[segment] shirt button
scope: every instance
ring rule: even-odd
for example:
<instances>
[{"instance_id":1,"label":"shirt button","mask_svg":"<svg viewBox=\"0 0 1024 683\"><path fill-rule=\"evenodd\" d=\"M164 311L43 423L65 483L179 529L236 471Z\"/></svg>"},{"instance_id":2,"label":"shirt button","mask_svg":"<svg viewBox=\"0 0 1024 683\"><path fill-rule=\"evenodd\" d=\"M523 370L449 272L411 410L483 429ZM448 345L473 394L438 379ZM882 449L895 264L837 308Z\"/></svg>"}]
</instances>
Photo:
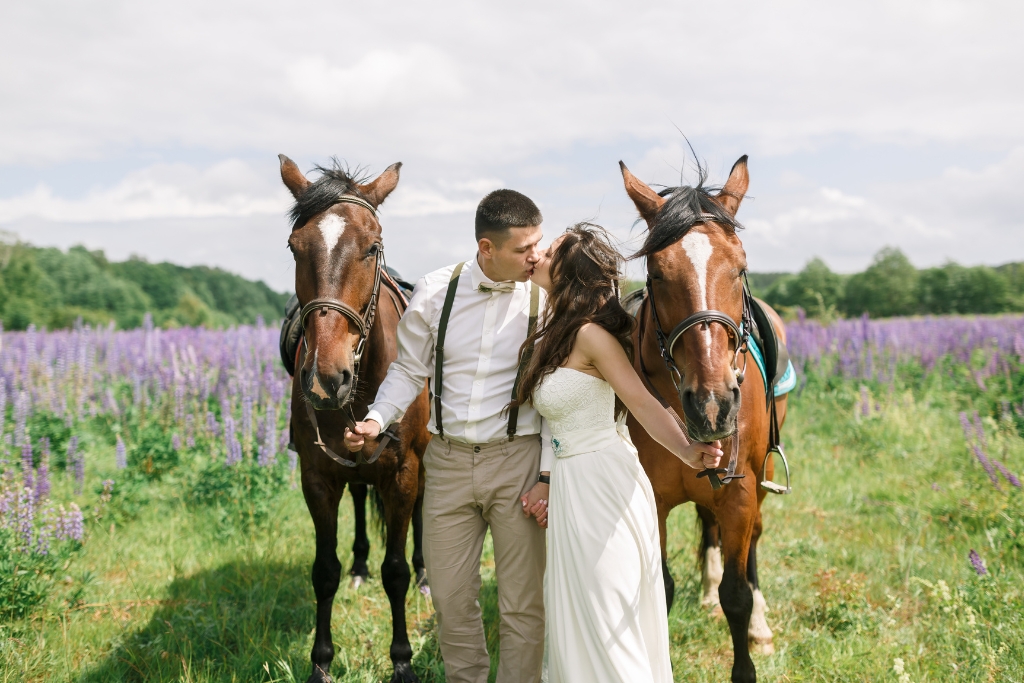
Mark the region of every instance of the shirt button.
<instances>
[{"instance_id":1,"label":"shirt button","mask_svg":"<svg viewBox=\"0 0 1024 683\"><path fill-rule=\"evenodd\" d=\"M480 451L480 447L478 446L474 446L474 453L479 453Z\"/></svg>"}]
</instances>

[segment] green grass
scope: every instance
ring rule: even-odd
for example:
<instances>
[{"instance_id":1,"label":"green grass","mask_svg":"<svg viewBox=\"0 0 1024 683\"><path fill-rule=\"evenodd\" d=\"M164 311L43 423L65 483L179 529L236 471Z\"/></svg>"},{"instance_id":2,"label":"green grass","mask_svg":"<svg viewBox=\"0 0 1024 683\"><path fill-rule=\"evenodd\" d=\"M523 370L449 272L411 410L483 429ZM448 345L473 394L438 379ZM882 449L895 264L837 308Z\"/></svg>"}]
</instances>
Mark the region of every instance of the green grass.
<instances>
[{"instance_id":1,"label":"green grass","mask_svg":"<svg viewBox=\"0 0 1024 683\"><path fill-rule=\"evenodd\" d=\"M754 657L761 681L899 681L893 661L902 658L908 681L1024 681L1024 494L1004 483L998 492L965 446L956 415L971 399L938 386L916 392L880 389L875 399L880 409L869 418L858 417L856 384L813 380L799 397L792 397L784 437L795 475L793 496L769 497L764 506L765 532L759 551L762 589L771 609L767 617L775 635L775 655ZM151 485L149 501L137 518L111 525L109 515L90 525L86 544L45 608L29 618L0 626L0 681L303 681L308 675L313 622L313 595L309 580L314 534L299 491L287 488L277 496L269 524L230 535L215 511L189 505L185 488L171 482ZM728 681L732 656L726 623L701 610L694 508L684 505L670 517L670 563L677 582L676 603L669 617L675 677L681 681ZM374 538L371 583L356 591L344 584L335 601L333 625L337 654L332 671L340 682L388 680L389 608L377 577L382 545ZM414 667L424 681L443 681L428 600L411 588L408 600L409 625L415 651ZM1024 468L1024 444L1011 423L987 419L988 452L1019 474ZM497 650L496 588L488 552L481 599L492 653ZM351 562L351 500L342 502L341 562ZM979 578L966 558L972 548L985 558L990 574ZM53 498L71 497L66 483L57 483ZM112 473L112 462L92 473L91 478Z\"/></svg>"}]
</instances>

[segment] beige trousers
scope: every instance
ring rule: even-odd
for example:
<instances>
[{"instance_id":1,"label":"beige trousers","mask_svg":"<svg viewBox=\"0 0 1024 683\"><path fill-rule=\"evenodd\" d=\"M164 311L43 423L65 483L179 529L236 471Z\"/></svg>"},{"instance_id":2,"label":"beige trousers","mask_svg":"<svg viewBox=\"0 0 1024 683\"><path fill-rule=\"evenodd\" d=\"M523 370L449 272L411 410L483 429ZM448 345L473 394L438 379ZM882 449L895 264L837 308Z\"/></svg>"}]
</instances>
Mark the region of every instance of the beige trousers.
<instances>
[{"instance_id":1,"label":"beige trousers","mask_svg":"<svg viewBox=\"0 0 1024 683\"><path fill-rule=\"evenodd\" d=\"M485 533L490 526L493 541L500 617L499 634L500 650L497 683L538 683L541 674L544 640L543 582L545 566L545 534L534 518L523 515L520 497L537 482L540 454L540 437L535 435L474 446L433 437L424 455L426 475L423 509L425 562L437 619L438 638L448 683L487 683L490 665L478 598L481 586L480 563Z\"/></svg>"}]
</instances>

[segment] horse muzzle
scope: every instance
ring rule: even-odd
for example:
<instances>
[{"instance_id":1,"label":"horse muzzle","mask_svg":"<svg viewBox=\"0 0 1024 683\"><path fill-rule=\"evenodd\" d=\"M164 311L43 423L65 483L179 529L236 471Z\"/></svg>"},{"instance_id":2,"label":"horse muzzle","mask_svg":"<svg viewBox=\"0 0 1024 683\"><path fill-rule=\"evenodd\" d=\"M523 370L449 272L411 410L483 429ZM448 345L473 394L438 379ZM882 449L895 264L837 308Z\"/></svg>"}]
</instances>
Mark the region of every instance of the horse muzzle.
<instances>
[{"instance_id":1,"label":"horse muzzle","mask_svg":"<svg viewBox=\"0 0 1024 683\"><path fill-rule=\"evenodd\" d=\"M302 369L300 375L300 381L304 395L316 410L334 410L341 409L348 401L353 389L353 374L350 370L346 369L333 373L323 373L312 370Z\"/></svg>"},{"instance_id":2,"label":"horse muzzle","mask_svg":"<svg viewBox=\"0 0 1024 683\"><path fill-rule=\"evenodd\" d=\"M739 384L734 384L730 387L724 387L722 391L717 392L701 388L686 388L680 391L680 398L690 437L703 442L708 442L726 438L736 432L738 415L741 401Z\"/></svg>"}]
</instances>

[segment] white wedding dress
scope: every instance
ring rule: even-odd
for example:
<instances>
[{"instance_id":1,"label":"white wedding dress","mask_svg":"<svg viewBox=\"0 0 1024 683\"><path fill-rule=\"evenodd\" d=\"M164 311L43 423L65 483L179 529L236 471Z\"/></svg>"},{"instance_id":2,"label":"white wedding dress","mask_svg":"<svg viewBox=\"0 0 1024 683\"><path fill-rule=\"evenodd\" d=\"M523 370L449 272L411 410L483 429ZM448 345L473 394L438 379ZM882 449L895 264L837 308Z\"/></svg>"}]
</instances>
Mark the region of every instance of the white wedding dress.
<instances>
[{"instance_id":1,"label":"white wedding dress","mask_svg":"<svg viewBox=\"0 0 1024 683\"><path fill-rule=\"evenodd\" d=\"M606 381L569 368L558 368L535 389L534 406L547 420L556 457L551 479L547 540L548 550L545 583L547 671L549 683L668 683L672 681L664 584L662 575L658 525L653 491L624 425L617 425L614 417L615 393Z\"/></svg>"}]
</instances>

